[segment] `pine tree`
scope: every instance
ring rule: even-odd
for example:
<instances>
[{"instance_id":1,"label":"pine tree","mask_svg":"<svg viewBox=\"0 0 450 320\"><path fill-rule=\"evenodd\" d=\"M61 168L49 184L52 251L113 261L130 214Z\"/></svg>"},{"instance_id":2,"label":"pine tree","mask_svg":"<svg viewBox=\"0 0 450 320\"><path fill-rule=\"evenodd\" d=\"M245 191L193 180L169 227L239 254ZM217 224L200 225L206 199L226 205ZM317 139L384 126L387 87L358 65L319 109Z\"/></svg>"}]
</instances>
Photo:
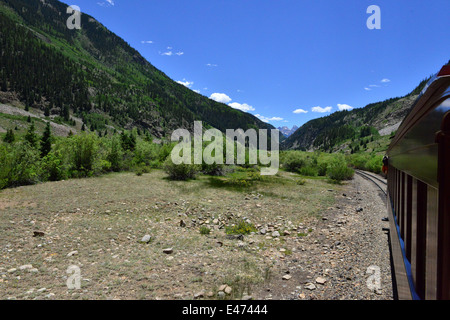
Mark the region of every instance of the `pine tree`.
<instances>
[{"instance_id":1,"label":"pine tree","mask_svg":"<svg viewBox=\"0 0 450 320\"><path fill-rule=\"evenodd\" d=\"M35 127L34 122L32 122L24 138L25 138L26 141L30 143L31 146L36 147L37 147L38 141L38 137L36 133L35 132Z\"/></svg>"},{"instance_id":2,"label":"pine tree","mask_svg":"<svg viewBox=\"0 0 450 320\"><path fill-rule=\"evenodd\" d=\"M13 143L15 141L15 137L14 133L12 129L8 129L6 135L3 140L4 142L9 143Z\"/></svg>"},{"instance_id":3,"label":"pine tree","mask_svg":"<svg viewBox=\"0 0 450 320\"><path fill-rule=\"evenodd\" d=\"M1 89L1 91L5 91L6 93L7 89L7 81L5 72L2 72L1 83L0 91Z\"/></svg>"},{"instance_id":4,"label":"pine tree","mask_svg":"<svg viewBox=\"0 0 450 320\"><path fill-rule=\"evenodd\" d=\"M50 122L47 122L47 124L42 137L41 140L41 157L45 157L51 150L52 137L51 134Z\"/></svg>"}]
</instances>

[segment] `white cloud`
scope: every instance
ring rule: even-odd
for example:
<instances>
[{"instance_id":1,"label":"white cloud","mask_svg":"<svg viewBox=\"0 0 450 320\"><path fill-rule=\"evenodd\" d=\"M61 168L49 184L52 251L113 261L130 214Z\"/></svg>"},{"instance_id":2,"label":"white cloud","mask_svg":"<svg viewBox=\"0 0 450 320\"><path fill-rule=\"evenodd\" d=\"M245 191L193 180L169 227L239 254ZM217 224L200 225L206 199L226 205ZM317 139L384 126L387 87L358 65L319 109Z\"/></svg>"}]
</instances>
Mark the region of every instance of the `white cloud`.
<instances>
[{"instance_id":1,"label":"white cloud","mask_svg":"<svg viewBox=\"0 0 450 320\"><path fill-rule=\"evenodd\" d=\"M354 108L346 104L337 104L338 107L340 111L346 110L350 111L350 110L354 109Z\"/></svg>"},{"instance_id":2,"label":"white cloud","mask_svg":"<svg viewBox=\"0 0 450 320\"><path fill-rule=\"evenodd\" d=\"M255 108L245 103L243 104L241 104L237 102L232 102L234 103L230 103L229 106L235 109L237 109L245 112L254 111L255 109Z\"/></svg>"},{"instance_id":3,"label":"white cloud","mask_svg":"<svg viewBox=\"0 0 450 320\"><path fill-rule=\"evenodd\" d=\"M367 91L370 91L373 90L367 87L363 88Z\"/></svg>"},{"instance_id":4,"label":"white cloud","mask_svg":"<svg viewBox=\"0 0 450 320\"><path fill-rule=\"evenodd\" d=\"M114 6L114 0L108 0L101 2L97 2L98 5L103 6Z\"/></svg>"},{"instance_id":5,"label":"white cloud","mask_svg":"<svg viewBox=\"0 0 450 320\"><path fill-rule=\"evenodd\" d=\"M174 53L170 50L169 51L161 53L160 51L160 55L169 56L171 56L175 54L175 55L180 56L184 54L185 53L181 51ZM169 46L168 48L170 48Z\"/></svg>"},{"instance_id":6,"label":"white cloud","mask_svg":"<svg viewBox=\"0 0 450 320\"><path fill-rule=\"evenodd\" d=\"M154 41L144 40L140 42L143 44L152 44L153 42Z\"/></svg>"},{"instance_id":7,"label":"white cloud","mask_svg":"<svg viewBox=\"0 0 450 320\"><path fill-rule=\"evenodd\" d=\"M216 67L219 65L215 64L208 63L207 65L206 63L206 66L211 67Z\"/></svg>"},{"instance_id":8,"label":"white cloud","mask_svg":"<svg viewBox=\"0 0 450 320\"><path fill-rule=\"evenodd\" d=\"M297 109L293 111L294 114L298 114L305 113L305 114L309 112L308 111L301 109Z\"/></svg>"},{"instance_id":9,"label":"white cloud","mask_svg":"<svg viewBox=\"0 0 450 320\"><path fill-rule=\"evenodd\" d=\"M190 82L185 79L182 80L184 81L176 81L176 82L189 88L191 88L191 87L194 83L195 82Z\"/></svg>"},{"instance_id":10,"label":"white cloud","mask_svg":"<svg viewBox=\"0 0 450 320\"><path fill-rule=\"evenodd\" d=\"M332 108L331 106L326 106L328 107L323 108L319 106L312 108L312 112L324 113L331 112Z\"/></svg>"},{"instance_id":11,"label":"white cloud","mask_svg":"<svg viewBox=\"0 0 450 320\"><path fill-rule=\"evenodd\" d=\"M381 83L387 83L391 82L391 80L386 78L385 78L381 80Z\"/></svg>"},{"instance_id":12,"label":"white cloud","mask_svg":"<svg viewBox=\"0 0 450 320\"><path fill-rule=\"evenodd\" d=\"M261 115L259 114L255 114L255 117L259 118L262 121L267 123L271 121L280 121L284 120L283 118L279 117L273 117L269 118Z\"/></svg>"},{"instance_id":13,"label":"white cloud","mask_svg":"<svg viewBox=\"0 0 450 320\"><path fill-rule=\"evenodd\" d=\"M373 85L369 85L369 87L381 87L379 85L371 84Z\"/></svg>"},{"instance_id":14,"label":"white cloud","mask_svg":"<svg viewBox=\"0 0 450 320\"><path fill-rule=\"evenodd\" d=\"M200 90L196 89L192 91L194 91L195 92L199 94L200 94Z\"/></svg>"},{"instance_id":15,"label":"white cloud","mask_svg":"<svg viewBox=\"0 0 450 320\"><path fill-rule=\"evenodd\" d=\"M223 93L213 93L212 95L211 93L210 99L214 100L218 102L225 103L229 103L232 99L230 97Z\"/></svg>"}]
</instances>

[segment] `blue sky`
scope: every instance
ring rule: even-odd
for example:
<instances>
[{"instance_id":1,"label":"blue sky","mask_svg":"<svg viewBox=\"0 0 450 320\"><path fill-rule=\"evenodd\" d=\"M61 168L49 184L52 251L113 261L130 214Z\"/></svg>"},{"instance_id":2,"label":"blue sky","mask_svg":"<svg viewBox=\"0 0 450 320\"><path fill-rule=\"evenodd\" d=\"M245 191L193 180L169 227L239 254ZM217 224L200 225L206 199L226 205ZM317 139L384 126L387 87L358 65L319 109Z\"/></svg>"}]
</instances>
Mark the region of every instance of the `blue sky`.
<instances>
[{"instance_id":1,"label":"blue sky","mask_svg":"<svg viewBox=\"0 0 450 320\"><path fill-rule=\"evenodd\" d=\"M363 107L367 104L407 94L415 88L421 80L436 72L450 59L449 20L450 0L396 0L346 0L342 1L328 0L89 0L73 0L72 5L78 5L82 11L91 15L135 48L151 63L171 78L204 95L253 114L276 126L299 126L311 119L324 116L341 109ZM365 24L371 15L366 12L369 5L377 5L381 11L381 29L370 30Z\"/></svg>"}]
</instances>

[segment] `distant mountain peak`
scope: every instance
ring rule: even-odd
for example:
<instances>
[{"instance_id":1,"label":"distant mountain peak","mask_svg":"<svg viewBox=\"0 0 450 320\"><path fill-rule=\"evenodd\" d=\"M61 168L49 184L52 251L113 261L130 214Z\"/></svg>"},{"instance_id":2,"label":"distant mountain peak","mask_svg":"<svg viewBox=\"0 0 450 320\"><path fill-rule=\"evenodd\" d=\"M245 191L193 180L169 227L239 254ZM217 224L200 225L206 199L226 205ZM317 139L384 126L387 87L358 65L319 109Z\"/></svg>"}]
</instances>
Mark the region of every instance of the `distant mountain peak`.
<instances>
[{"instance_id":1,"label":"distant mountain peak","mask_svg":"<svg viewBox=\"0 0 450 320\"><path fill-rule=\"evenodd\" d=\"M286 137L286 138L293 134L298 128L296 125L294 125L291 130L290 128L286 126L276 128Z\"/></svg>"}]
</instances>

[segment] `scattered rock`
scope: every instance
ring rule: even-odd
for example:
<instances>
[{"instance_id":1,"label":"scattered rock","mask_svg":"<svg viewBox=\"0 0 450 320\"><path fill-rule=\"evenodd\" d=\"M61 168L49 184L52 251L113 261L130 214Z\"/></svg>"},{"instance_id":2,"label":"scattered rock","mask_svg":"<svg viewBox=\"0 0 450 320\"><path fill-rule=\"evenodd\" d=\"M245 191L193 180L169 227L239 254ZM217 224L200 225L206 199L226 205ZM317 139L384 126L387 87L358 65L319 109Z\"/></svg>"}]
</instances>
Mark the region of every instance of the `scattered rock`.
<instances>
[{"instance_id":1,"label":"scattered rock","mask_svg":"<svg viewBox=\"0 0 450 320\"><path fill-rule=\"evenodd\" d=\"M72 257L70 256L78 255L78 251L74 250L76 251L72 251L67 254L67 257Z\"/></svg>"},{"instance_id":2,"label":"scattered rock","mask_svg":"<svg viewBox=\"0 0 450 320\"><path fill-rule=\"evenodd\" d=\"M173 252L173 248L165 248L167 249L163 249L163 253L168 254L174 253Z\"/></svg>"},{"instance_id":3,"label":"scattered rock","mask_svg":"<svg viewBox=\"0 0 450 320\"><path fill-rule=\"evenodd\" d=\"M245 242L241 241L240 240L237 244L237 245L239 248L243 248L247 246L247 244Z\"/></svg>"},{"instance_id":4,"label":"scattered rock","mask_svg":"<svg viewBox=\"0 0 450 320\"><path fill-rule=\"evenodd\" d=\"M22 270L33 269L33 266L30 264L26 264L28 265L23 265L19 267L19 270Z\"/></svg>"},{"instance_id":5,"label":"scattered rock","mask_svg":"<svg viewBox=\"0 0 450 320\"><path fill-rule=\"evenodd\" d=\"M281 278L284 280L289 280L293 277L292 276L287 274L288 275L285 275Z\"/></svg>"},{"instance_id":6,"label":"scattered rock","mask_svg":"<svg viewBox=\"0 0 450 320\"><path fill-rule=\"evenodd\" d=\"M205 291L203 290L194 294L194 299L203 298L205 294Z\"/></svg>"},{"instance_id":7,"label":"scattered rock","mask_svg":"<svg viewBox=\"0 0 450 320\"><path fill-rule=\"evenodd\" d=\"M227 235L227 239L232 240L242 240L240 241L244 240L244 236L241 234L237 235Z\"/></svg>"},{"instance_id":8,"label":"scattered rock","mask_svg":"<svg viewBox=\"0 0 450 320\"><path fill-rule=\"evenodd\" d=\"M142 243L149 243L151 239L151 236L149 235L144 235L144 236L141 240Z\"/></svg>"},{"instance_id":9,"label":"scattered rock","mask_svg":"<svg viewBox=\"0 0 450 320\"><path fill-rule=\"evenodd\" d=\"M44 232L38 231L34 231L33 233L33 237L42 237L46 234Z\"/></svg>"},{"instance_id":10,"label":"scattered rock","mask_svg":"<svg viewBox=\"0 0 450 320\"><path fill-rule=\"evenodd\" d=\"M307 283L304 288L310 290L315 290L316 288L316 286L312 283Z\"/></svg>"},{"instance_id":11,"label":"scattered rock","mask_svg":"<svg viewBox=\"0 0 450 320\"><path fill-rule=\"evenodd\" d=\"M242 298L242 300L246 300L246 301L254 299L251 297L253 296L248 295L244 295Z\"/></svg>"},{"instance_id":12,"label":"scattered rock","mask_svg":"<svg viewBox=\"0 0 450 320\"><path fill-rule=\"evenodd\" d=\"M272 231L272 237L280 237L280 233L278 231L274 231L273 233Z\"/></svg>"},{"instance_id":13,"label":"scattered rock","mask_svg":"<svg viewBox=\"0 0 450 320\"><path fill-rule=\"evenodd\" d=\"M316 283L323 285L326 283L327 279L326 279L323 277L320 277L316 278Z\"/></svg>"},{"instance_id":14,"label":"scattered rock","mask_svg":"<svg viewBox=\"0 0 450 320\"><path fill-rule=\"evenodd\" d=\"M180 220L180 224L179 222L180 227L186 227L186 222L185 224L184 220Z\"/></svg>"},{"instance_id":15,"label":"scattered rock","mask_svg":"<svg viewBox=\"0 0 450 320\"><path fill-rule=\"evenodd\" d=\"M224 290L225 293L229 295L230 293L231 295L232 289L230 286L226 286L226 288Z\"/></svg>"}]
</instances>

